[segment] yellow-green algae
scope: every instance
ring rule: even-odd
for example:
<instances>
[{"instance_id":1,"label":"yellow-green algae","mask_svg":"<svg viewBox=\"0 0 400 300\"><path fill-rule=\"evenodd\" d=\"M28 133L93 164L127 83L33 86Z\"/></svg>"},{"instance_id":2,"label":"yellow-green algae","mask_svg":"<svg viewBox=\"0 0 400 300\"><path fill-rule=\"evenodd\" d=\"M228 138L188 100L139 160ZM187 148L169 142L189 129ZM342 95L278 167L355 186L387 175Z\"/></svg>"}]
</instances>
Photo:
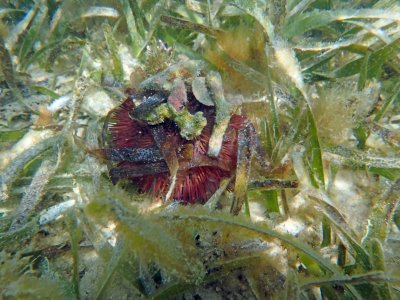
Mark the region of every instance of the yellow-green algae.
<instances>
[{"instance_id":1,"label":"yellow-green algae","mask_svg":"<svg viewBox=\"0 0 400 300\"><path fill-rule=\"evenodd\" d=\"M147 114L144 118L149 124L154 125L162 123L167 119L174 121L180 129L180 133L182 137L188 140L191 140L200 135L202 130L207 125L207 121L202 112L196 112L195 114L191 114L185 106L181 111L177 111L173 106L168 103L163 103L155 108L154 110Z\"/></svg>"}]
</instances>

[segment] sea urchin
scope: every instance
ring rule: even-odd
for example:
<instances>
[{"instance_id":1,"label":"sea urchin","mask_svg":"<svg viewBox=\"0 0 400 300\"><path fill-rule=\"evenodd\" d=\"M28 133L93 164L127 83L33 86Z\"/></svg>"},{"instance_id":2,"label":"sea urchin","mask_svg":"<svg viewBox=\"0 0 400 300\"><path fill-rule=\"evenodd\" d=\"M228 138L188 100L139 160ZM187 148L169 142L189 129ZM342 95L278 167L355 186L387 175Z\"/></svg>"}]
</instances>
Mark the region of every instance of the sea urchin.
<instances>
[{"instance_id":1,"label":"sea urchin","mask_svg":"<svg viewBox=\"0 0 400 300\"><path fill-rule=\"evenodd\" d=\"M109 175L113 183L125 178L132 182L140 191L165 200L171 199L185 203L205 203L219 187L222 179L231 177L235 174L238 161L239 133L250 124L245 117L231 113L230 104L226 102L223 95L222 82L218 74L214 72L206 78L198 76L201 72L197 65L189 61L176 65L142 82L140 92L131 89L127 91L128 97L120 106L110 112L104 126L103 136L109 136L104 148L96 152L109 161ZM211 97L207 98L203 91L211 90Z\"/></svg>"},{"instance_id":2,"label":"sea urchin","mask_svg":"<svg viewBox=\"0 0 400 300\"><path fill-rule=\"evenodd\" d=\"M205 203L218 188L221 180L232 176L236 169L238 141L238 130L243 127L246 119L239 115L232 115L224 137L220 153L215 159L207 155L208 145L215 119L215 108L203 105L194 99L193 95L188 93L188 108L190 113L201 111L208 122L199 136L191 140L183 138L177 125L169 120L156 125L150 125L130 117L129 113L135 108L133 101L129 97L117 108L110 113L110 121L105 125L111 135L110 148L103 149L105 156L110 160L118 162L109 169L111 179L114 183L123 178L127 178L138 187L140 191L149 193L155 197L161 197L167 193L170 185L170 174L168 166L160 150L157 146L154 136L158 130L164 135L164 146L175 152L178 159L179 167L176 178L175 186L172 193L172 199L187 203Z\"/></svg>"}]
</instances>

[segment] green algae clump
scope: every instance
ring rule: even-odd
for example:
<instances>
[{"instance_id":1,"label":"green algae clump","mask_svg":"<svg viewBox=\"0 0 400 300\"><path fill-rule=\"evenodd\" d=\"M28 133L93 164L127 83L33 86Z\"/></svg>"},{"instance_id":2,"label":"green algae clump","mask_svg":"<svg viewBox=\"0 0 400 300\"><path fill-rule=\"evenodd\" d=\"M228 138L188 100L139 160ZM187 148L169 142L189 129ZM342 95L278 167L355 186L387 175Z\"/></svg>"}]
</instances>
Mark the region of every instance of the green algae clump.
<instances>
[{"instance_id":1,"label":"green algae clump","mask_svg":"<svg viewBox=\"0 0 400 300\"><path fill-rule=\"evenodd\" d=\"M207 122L206 118L203 116L203 112L196 112L195 114L191 114L185 106L181 111L177 111L173 106L167 103L164 103L155 108L155 109L147 114L144 118L150 125L154 125L162 123L167 119L174 121L180 130L180 135L187 140L191 140L200 135Z\"/></svg>"}]
</instances>

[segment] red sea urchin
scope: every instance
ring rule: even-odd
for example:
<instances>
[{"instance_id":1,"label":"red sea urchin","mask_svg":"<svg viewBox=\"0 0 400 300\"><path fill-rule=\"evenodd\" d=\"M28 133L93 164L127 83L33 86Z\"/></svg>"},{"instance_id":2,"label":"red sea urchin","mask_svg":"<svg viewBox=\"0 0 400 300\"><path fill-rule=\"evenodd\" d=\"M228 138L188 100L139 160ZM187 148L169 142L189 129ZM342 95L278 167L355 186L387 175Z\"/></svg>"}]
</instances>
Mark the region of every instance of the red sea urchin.
<instances>
[{"instance_id":1,"label":"red sea urchin","mask_svg":"<svg viewBox=\"0 0 400 300\"><path fill-rule=\"evenodd\" d=\"M232 176L236 172L238 141L238 130L243 127L247 121L242 115L232 115L228 126L225 132L220 153L214 158L207 155L209 141L214 124L216 112L214 106L206 106L197 101L192 93L188 93L186 106L191 114L202 112L207 122L200 135L191 140L183 138L177 125L170 119L156 125L150 125L143 121L132 118L130 113L136 109L133 99L135 95L131 95L117 108L111 112L105 126L105 130L109 132L111 137L106 149L103 149L103 156L110 160L115 161L109 169L111 179L114 183L123 178L127 178L142 192L148 193L157 198L164 198L171 185L171 178L166 156L168 152L172 152L177 157L179 166L176 175L175 184L171 195L172 199L186 203L205 203L219 187L221 180ZM161 132L164 143L161 147L157 140L156 132ZM161 148L166 147L167 151Z\"/></svg>"}]
</instances>

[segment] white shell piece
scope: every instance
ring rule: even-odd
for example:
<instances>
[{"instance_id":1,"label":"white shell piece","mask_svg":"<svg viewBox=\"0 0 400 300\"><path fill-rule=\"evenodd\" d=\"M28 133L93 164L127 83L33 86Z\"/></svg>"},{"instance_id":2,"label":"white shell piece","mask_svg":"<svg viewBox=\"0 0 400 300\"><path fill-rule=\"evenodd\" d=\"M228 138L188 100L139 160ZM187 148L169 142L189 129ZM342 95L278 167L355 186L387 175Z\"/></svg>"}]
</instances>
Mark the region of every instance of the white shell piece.
<instances>
[{"instance_id":1,"label":"white shell piece","mask_svg":"<svg viewBox=\"0 0 400 300\"><path fill-rule=\"evenodd\" d=\"M76 202L75 200L69 200L64 202L63 202L53 206L41 212L38 221L39 225L44 225L50 222L55 220L66 211L70 208L74 206L75 206Z\"/></svg>"},{"instance_id":2,"label":"white shell piece","mask_svg":"<svg viewBox=\"0 0 400 300\"><path fill-rule=\"evenodd\" d=\"M104 17L117 18L120 16L117 10L111 7L93 6L92 6L83 14L80 16L83 18L100 17Z\"/></svg>"}]
</instances>

